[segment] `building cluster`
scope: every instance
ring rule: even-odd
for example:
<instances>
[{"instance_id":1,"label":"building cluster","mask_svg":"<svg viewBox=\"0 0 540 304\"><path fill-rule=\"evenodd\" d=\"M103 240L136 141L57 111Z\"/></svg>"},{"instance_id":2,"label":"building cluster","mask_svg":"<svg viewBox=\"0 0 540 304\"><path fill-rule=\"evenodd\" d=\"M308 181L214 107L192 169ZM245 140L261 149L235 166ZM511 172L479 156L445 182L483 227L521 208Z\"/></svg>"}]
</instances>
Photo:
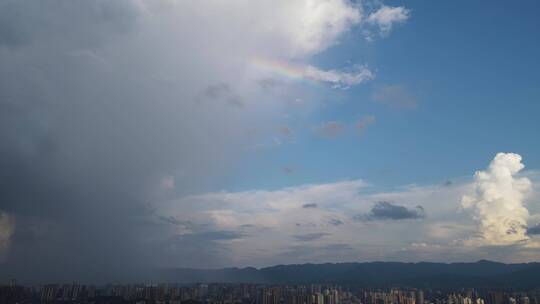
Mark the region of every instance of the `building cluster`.
<instances>
[{"instance_id":1,"label":"building cluster","mask_svg":"<svg viewBox=\"0 0 540 304\"><path fill-rule=\"evenodd\" d=\"M333 286L309 285L311 286L280 286L262 287L258 289L256 298L254 302L257 304L341 304L339 303L350 301L351 295L349 292L343 292L340 288Z\"/></svg>"},{"instance_id":2,"label":"building cluster","mask_svg":"<svg viewBox=\"0 0 540 304\"><path fill-rule=\"evenodd\" d=\"M349 286L327 285L272 285L238 284L198 284L188 285L166 284L141 284L96 286L77 284L52 284L37 286L21 286L14 283L0 287L0 304L66 303L107 304L121 303L144 304L540 304L540 291L519 292L490 289L439 290L425 289L395 288L380 289Z\"/></svg>"}]
</instances>

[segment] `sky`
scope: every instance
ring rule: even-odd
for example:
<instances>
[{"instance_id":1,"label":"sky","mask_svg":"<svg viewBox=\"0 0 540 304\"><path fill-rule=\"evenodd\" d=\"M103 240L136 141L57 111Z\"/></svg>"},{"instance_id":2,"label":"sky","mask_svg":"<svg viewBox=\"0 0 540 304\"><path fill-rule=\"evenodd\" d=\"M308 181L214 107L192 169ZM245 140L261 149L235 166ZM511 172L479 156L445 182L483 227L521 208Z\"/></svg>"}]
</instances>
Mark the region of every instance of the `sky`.
<instances>
[{"instance_id":1,"label":"sky","mask_svg":"<svg viewBox=\"0 0 540 304\"><path fill-rule=\"evenodd\" d=\"M110 281L136 277L152 269L164 267L261 267L279 264L366 261L473 261L485 259L507 262L527 262L540 260L540 146L536 134L540 127L540 67L539 2L489 1L268 0L194 1L168 0L0 0L0 263L4 274L30 280L67 280Z\"/></svg>"}]
</instances>

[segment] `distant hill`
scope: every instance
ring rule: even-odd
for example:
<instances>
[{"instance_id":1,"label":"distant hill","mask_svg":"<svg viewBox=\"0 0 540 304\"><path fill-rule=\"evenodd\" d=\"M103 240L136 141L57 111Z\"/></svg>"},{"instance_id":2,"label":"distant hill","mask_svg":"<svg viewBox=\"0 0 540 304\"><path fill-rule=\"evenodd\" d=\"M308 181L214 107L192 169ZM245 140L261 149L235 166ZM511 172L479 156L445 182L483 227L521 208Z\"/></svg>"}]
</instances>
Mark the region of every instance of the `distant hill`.
<instances>
[{"instance_id":1,"label":"distant hill","mask_svg":"<svg viewBox=\"0 0 540 304\"><path fill-rule=\"evenodd\" d=\"M482 260L477 262L467 263L434 263L426 262L410 263L388 262L344 263L305 264L281 265L257 269L252 267L242 268L205 269L169 268L156 270L151 273L146 272L133 275L125 278L119 277L107 282L126 283L137 283L151 281L156 282L187 283L245 283L268 284L299 284L322 283L348 285L352 285L360 287L387 287L391 286L433 288L487 287L494 288L511 288L524 290L540 288L540 263L507 264ZM44 276L18 278L4 265L0 264L0 277L5 281L11 278L16 278L27 284L37 284L67 282L76 280L81 281L77 278L48 278Z\"/></svg>"},{"instance_id":2,"label":"distant hill","mask_svg":"<svg viewBox=\"0 0 540 304\"><path fill-rule=\"evenodd\" d=\"M507 264L483 260L478 262L468 263L430 263L426 262L412 263L386 262L309 264L281 265L259 269L253 268L231 268L207 270L195 269L163 269L156 273L156 279L169 282L189 283L202 282L288 284L333 283L362 286L401 286L451 288L460 287L504 287L522 289L528 289L540 287L540 263Z\"/></svg>"}]
</instances>

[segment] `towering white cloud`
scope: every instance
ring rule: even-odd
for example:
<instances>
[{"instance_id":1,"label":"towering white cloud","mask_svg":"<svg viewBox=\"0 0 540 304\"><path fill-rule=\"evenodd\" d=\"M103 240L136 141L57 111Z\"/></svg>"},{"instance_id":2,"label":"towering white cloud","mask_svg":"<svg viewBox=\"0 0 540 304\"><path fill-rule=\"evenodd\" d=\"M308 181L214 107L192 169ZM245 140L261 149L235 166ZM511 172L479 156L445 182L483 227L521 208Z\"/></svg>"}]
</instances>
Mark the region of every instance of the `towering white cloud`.
<instances>
[{"instance_id":1,"label":"towering white cloud","mask_svg":"<svg viewBox=\"0 0 540 304\"><path fill-rule=\"evenodd\" d=\"M529 179L515 176L524 168L521 156L513 153L498 153L485 171L477 171L473 182L474 192L462 197L462 206L466 209L472 210L478 225L478 236L465 242L471 245L511 245L528 240L527 231L527 220L530 214L524 204L524 199L531 189L531 183Z\"/></svg>"}]
</instances>

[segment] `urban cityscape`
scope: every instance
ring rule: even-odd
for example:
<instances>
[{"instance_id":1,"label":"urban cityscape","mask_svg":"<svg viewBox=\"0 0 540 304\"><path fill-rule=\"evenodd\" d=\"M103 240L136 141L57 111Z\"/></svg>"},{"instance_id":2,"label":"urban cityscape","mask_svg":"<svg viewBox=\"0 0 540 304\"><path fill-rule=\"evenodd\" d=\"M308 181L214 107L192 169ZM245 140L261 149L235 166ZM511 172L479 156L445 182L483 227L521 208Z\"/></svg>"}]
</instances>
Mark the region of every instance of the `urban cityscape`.
<instances>
[{"instance_id":1,"label":"urban cityscape","mask_svg":"<svg viewBox=\"0 0 540 304\"><path fill-rule=\"evenodd\" d=\"M268 285L246 284L195 284L187 285L150 283L146 284L112 285L97 286L74 283L70 284L50 284L35 286L20 286L14 281L7 285L0 287L0 303L52 303L84 303L107 304L123 303L152 304L195 304L199 303L216 304L540 304L540 289L525 291L486 288L478 289L466 288L441 290L397 287L381 288L357 288L350 286L316 284L304 285Z\"/></svg>"}]
</instances>

